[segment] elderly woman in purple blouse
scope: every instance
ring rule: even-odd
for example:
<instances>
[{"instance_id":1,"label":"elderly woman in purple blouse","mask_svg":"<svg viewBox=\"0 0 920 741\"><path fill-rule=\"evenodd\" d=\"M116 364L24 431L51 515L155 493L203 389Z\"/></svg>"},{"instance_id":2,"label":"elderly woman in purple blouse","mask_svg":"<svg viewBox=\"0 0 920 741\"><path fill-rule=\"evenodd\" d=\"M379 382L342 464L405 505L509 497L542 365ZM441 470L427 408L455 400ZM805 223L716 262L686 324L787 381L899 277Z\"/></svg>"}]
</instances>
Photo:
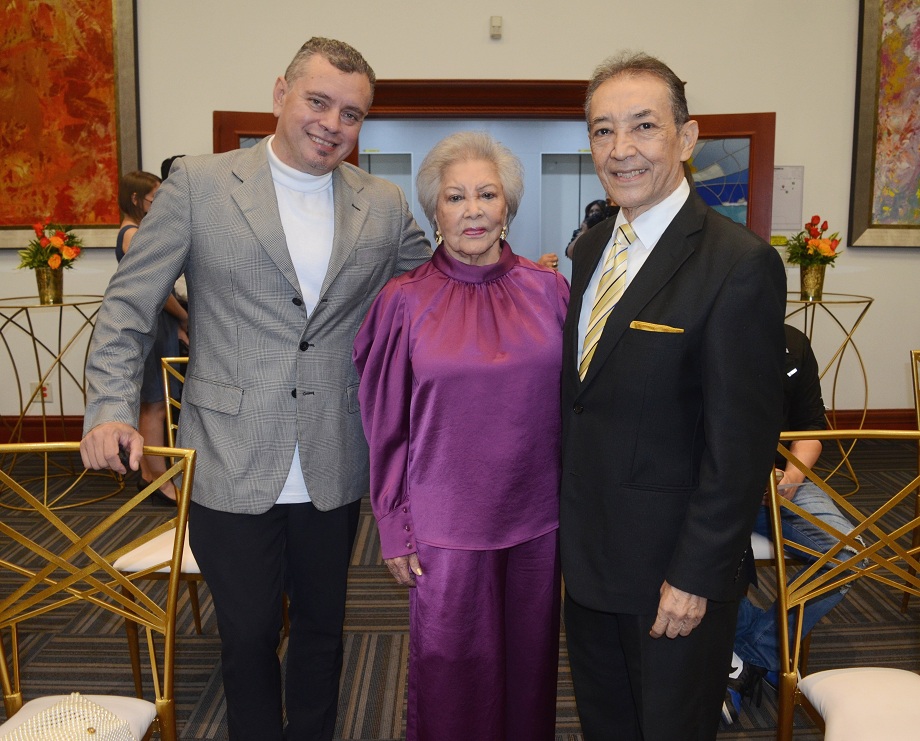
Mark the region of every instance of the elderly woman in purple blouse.
<instances>
[{"instance_id":1,"label":"elderly woman in purple blouse","mask_svg":"<svg viewBox=\"0 0 920 741\"><path fill-rule=\"evenodd\" d=\"M396 581L411 588L407 731L408 741L493 741L554 739L560 584L557 535L560 440L559 396L563 324L570 290L562 275L514 254L505 237L523 194L523 169L517 157L485 133L461 132L441 140L423 161L416 180L419 200L435 230L438 247L429 262L389 282L377 297L355 341L354 359L361 377L359 397L371 464L371 503L378 522L383 558Z\"/></svg>"}]
</instances>

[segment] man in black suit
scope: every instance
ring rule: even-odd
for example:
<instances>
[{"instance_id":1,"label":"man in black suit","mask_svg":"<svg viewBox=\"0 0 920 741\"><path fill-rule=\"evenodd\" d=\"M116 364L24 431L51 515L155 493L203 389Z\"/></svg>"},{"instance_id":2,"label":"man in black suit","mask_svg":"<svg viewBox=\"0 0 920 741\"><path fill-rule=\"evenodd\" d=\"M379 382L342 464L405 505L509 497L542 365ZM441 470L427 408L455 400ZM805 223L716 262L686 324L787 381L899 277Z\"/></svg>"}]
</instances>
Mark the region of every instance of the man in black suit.
<instances>
[{"instance_id":1,"label":"man in black suit","mask_svg":"<svg viewBox=\"0 0 920 741\"><path fill-rule=\"evenodd\" d=\"M572 295L565 331L562 403L564 431L561 537L566 594L565 620L577 702L586 741L715 739L730 661L738 601L747 581L745 554L779 434L782 409L783 329L786 283L781 258L762 239L710 209L686 182L683 164L692 154L699 128L689 117L682 81L661 61L640 53L609 60L597 69L587 91L586 111L593 161L608 194L621 210L581 238L573 263ZM585 345L598 319L593 309L602 274L611 264L606 254L629 240L623 289L603 318L597 345L586 353ZM624 223L627 238L617 238Z\"/></svg>"}]
</instances>

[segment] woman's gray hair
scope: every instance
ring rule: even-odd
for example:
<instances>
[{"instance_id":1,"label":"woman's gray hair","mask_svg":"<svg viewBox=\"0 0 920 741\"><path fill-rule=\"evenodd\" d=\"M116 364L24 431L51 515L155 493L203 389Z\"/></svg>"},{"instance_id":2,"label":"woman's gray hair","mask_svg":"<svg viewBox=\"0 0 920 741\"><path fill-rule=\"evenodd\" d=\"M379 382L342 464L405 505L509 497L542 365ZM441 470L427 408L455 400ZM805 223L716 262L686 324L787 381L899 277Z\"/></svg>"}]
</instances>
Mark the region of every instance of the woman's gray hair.
<instances>
[{"instance_id":1,"label":"woman's gray hair","mask_svg":"<svg viewBox=\"0 0 920 741\"><path fill-rule=\"evenodd\" d=\"M586 91L585 113L590 129L590 106L594 94L603 83L618 76L634 76L642 74L650 74L661 80L668 88L674 121L678 128L688 121L690 117L685 92L685 84L663 61L642 52L636 53L627 51L617 56L608 58L595 69Z\"/></svg>"},{"instance_id":2,"label":"woman's gray hair","mask_svg":"<svg viewBox=\"0 0 920 741\"><path fill-rule=\"evenodd\" d=\"M508 210L506 226L512 221L518 210L524 192L524 170L521 161L505 146L484 132L464 131L447 136L435 145L426 156L419 169L416 180L418 199L430 223L436 228L436 209L444 173L450 166L462 162L480 160L493 164L497 171Z\"/></svg>"}]
</instances>

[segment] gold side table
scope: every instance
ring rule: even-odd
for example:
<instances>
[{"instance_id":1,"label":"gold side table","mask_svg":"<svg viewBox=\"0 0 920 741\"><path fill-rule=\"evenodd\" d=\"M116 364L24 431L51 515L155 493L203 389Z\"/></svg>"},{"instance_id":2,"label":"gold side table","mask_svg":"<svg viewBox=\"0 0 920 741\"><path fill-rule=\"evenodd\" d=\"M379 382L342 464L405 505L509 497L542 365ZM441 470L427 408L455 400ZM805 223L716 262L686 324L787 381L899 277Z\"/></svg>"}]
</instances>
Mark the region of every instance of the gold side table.
<instances>
[{"instance_id":1,"label":"gold side table","mask_svg":"<svg viewBox=\"0 0 920 741\"><path fill-rule=\"evenodd\" d=\"M16 443L23 442L23 428L30 417L29 410L36 404L43 441L67 439L65 411L81 418L85 410L86 386L84 371L95 320L104 298L99 295L65 295L62 304L41 305L36 296L0 298L0 338L8 363L9 373L0 373L7 381L7 391L12 390L19 402L19 411L15 421L3 431L4 442ZM84 470L78 455L67 461L56 462L69 477ZM55 405L59 411L51 411L52 403L47 402L42 390L47 383L53 383L57 397ZM124 481L116 474L106 471L87 473L113 478L117 483L116 493L124 488ZM16 465L15 458L0 462L7 469ZM35 389L29 393L23 390L23 384L36 383ZM45 491L46 503L54 496ZM0 351L0 368L3 368L3 353Z\"/></svg>"},{"instance_id":2,"label":"gold side table","mask_svg":"<svg viewBox=\"0 0 920 741\"><path fill-rule=\"evenodd\" d=\"M819 359L819 376L823 383L826 377L831 380L829 404L825 408L829 428L839 429L837 421L837 387L844 361L848 354L854 359L863 383L863 403L860 417L856 428L861 429L867 416L869 391L866 368L859 350L854 340L854 335L874 301L873 297L825 292L821 301L802 300L798 291L787 295L787 308L786 321L790 324L792 319L801 319L803 331L812 342L818 317L822 318L821 326L829 324L831 329L838 329L842 339L828 361L822 366ZM839 472L854 482L854 488L850 493L855 493L859 488L859 481L848 458L854 443L845 449L838 440L842 458L836 467L828 473L829 477ZM822 395L826 394L826 386L822 383Z\"/></svg>"}]
</instances>

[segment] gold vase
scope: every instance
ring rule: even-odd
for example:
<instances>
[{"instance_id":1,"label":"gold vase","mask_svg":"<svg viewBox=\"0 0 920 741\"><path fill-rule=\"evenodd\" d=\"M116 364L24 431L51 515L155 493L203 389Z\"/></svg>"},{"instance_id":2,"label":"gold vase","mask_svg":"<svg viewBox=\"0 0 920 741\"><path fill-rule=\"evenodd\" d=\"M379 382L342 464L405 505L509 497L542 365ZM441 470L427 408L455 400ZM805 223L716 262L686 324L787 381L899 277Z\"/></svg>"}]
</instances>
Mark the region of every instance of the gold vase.
<instances>
[{"instance_id":1,"label":"gold vase","mask_svg":"<svg viewBox=\"0 0 920 741\"><path fill-rule=\"evenodd\" d=\"M63 300L63 267L53 269L49 267L35 268L34 272L36 277L39 301L43 305L50 305L61 304Z\"/></svg>"},{"instance_id":2,"label":"gold vase","mask_svg":"<svg viewBox=\"0 0 920 741\"><path fill-rule=\"evenodd\" d=\"M801 300L812 301L821 301L822 299L826 265L822 264L816 265L800 265L800 296Z\"/></svg>"}]
</instances>

